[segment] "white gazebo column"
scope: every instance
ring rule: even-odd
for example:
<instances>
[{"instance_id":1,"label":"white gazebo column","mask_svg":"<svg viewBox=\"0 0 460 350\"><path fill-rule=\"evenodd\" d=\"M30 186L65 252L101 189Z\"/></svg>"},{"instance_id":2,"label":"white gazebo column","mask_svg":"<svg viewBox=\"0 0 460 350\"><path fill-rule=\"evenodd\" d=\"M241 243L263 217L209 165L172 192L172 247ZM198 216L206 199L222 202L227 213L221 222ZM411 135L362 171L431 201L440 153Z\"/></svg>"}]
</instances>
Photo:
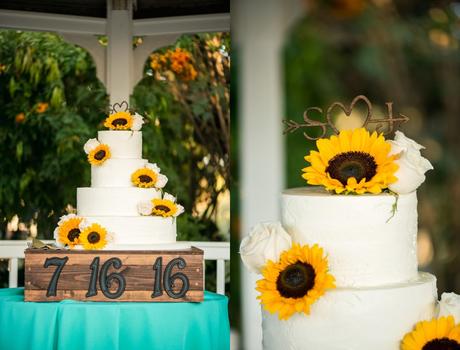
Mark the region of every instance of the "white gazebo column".
<instances>
[{"instance_id":1,"label":"white gazebo column","mask_svg":"<svg viewBox=\"0 0 460 350\"><path fill-rule=\"evenodd\" d=\"M284 186L284 143L282 138L283 100L283 84L280 51L286 29L298 15L302 14L300 1L296 0L281 1L277 0L236 0L232 5L234 44L238 53L238 99L240 147L241 209L241 237L249 233L250 228L260 221L279 221L280 211L280 193ZM250 273L242 266L242 288L243 342L239 348L247 350L262 350L261 313L255 290L256 281L260 276Z\"/></svg>"},{"instance_id":2,"label":"white gazebo column","mask_svg":"<svg viewBox=\"0 0 460 350\"><path fill-rule=\"evenodd\" d=\"M107 90L110 95L110 104L118 103L122 101L129 102L129 98L132 91L133 61L133 37L132 0L108 0L107 27L106 31L108 36L107 59Z\"/></svg>"}]
</instances>

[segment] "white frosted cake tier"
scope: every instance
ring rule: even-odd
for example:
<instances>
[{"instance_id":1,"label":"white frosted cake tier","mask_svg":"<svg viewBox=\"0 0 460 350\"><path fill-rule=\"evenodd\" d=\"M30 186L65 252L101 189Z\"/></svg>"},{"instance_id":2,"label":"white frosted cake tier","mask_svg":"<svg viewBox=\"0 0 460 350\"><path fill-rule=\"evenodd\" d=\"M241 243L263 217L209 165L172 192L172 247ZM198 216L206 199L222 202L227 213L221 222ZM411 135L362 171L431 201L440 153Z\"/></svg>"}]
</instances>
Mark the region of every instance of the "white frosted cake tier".
<instances>
[{"instance_id":1,"label":"white frosted cake tier","mask_svg":"<svg viewBox=\"0 0 460 350\"><path fill-rule=\"evenodd\" d=\"M81 216L141 216L138 212L137 206L139 202L161 197L160 191L152 188L122 187L111 188L107 187L82 187L77 189L77 213Z\"/></svg>"},{"instance_id":2,"label":"white frosted cake tier","mask_svg":"<svg viewBox=\"0 0 460 350\"><path fill-rule=\"evenodd\" d=\"M131 180L131 175L137 170L144 167L148 161L144 159L136 158L138 159L114 159L113 158L106 160L102 165L91 165L91 187L129 187L133 186Z\"/></svg>"},{"instance_id":3,"label":"white frosted cake tier","mask_svg":"<svg viewBox=\"0 0 460 350\"><path fill-rule=\"evenodd\" d=\"M282 222L285 229L291 234L293 241L303 244L319 244L328 255L330 271L334 276L338 287L352 287L375 286L408 281L417 277L416 241L417 237L417 198L415 192L399 196L396 212L392 213L397 197L388 194L374 195L335 195L318 188L297 188L284 191L282 197Z\"/></svg>"},{"instance_id":4,"label":"white frosted cake tier","mask_svg":"<svg viewBox=\"0 0 460 350\"><path fill-rule=\"evenodd\" d=\"M426 273L420 273L417 279L412 282L377 288L359 289L337 289L328 292L312 305L310 315L297 313L287 320L279 320L277 314L270 314L263 310L263 340L264 350L370 350L400 350L400 342L405 334L413 329L415 323L422 320L428 320L434 318L435 304L437 299L436 280L434 276Z\"/></svg>"},{"instance_id":5,"label":"white frosted cake tier","mask_svg":"<svg viewBox=\"0 0 460 350\"><path fill-rule=\"evenodd\" d=\"M112 130L108 130L104 131L98 131L98 141L109 146L111 153L112 158L142 158L142 132L138 131Z\"/></svg>"},{"instance_id":6,"label":"white frosted cake tier","mask_svg":"<svg viewBox=\"0 0 460 350\"><path fill-rule=\"evenodd\" d=\"M96 216L83 216L90 222L94 222L98 223L107 229L107 231L113 235L113 239L110 245L103 249L115 249L117 245L137 245L141 246L176 243L176 220L172 218L165 218L157 216Z\"/></svg>"}]
</instances>

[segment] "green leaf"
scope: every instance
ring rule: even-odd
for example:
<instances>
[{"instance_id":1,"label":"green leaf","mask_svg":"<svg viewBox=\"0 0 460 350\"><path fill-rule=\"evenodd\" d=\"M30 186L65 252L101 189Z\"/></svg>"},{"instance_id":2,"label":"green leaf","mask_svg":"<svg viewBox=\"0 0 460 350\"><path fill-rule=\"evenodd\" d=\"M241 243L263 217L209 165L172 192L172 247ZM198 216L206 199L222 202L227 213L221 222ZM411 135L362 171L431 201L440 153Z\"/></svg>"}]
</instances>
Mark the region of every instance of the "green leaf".
<instances>
[{"instance_id":1,"label":"green leaf","mask_svg":"<svg viewBox=\"0 0 460 350\"><path fill-rule=\"evenodd\" d=\"M19 141L16 145L16 157L19 162L20 162L23 154L24 146L22 141Z\"/></svg>"}]
</instances>

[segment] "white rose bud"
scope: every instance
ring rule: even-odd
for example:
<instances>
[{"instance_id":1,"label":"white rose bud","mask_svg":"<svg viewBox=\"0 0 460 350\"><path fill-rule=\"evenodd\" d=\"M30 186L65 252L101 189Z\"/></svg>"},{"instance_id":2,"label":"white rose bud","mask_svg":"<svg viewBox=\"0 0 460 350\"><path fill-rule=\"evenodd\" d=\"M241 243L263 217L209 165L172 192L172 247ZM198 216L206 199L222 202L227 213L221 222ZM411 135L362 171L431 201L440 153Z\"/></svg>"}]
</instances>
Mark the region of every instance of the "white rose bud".
<instances>
[{"instance_id":1,"label":"white rose bud","mask_svg":"<svg viewBox=\"0 0 460 350\"><path fill-rule=\"evenodd\" d=\"M76 215L72 213L71 214L67 214L60 217L58 224L58 226L59 226L68 220L73 218L77 218L77 215Z\"/></svg>"},{"instance_id":2,"label":"white rose bud","mask_svg":"<svg viewBox=\"0 0 460 350\"><path fill-rule=\"evenodd\" d=\"M160 173L161 169L158 167L156 163L148 163L144 166L147 168L157 173Z\"/></svg>"},{"instance_id":3,"label":"white rose bud","mask_svg":"<svg viewBox=\"0 0 460 350\"><path fill-rule=\"evenodd\" d=\"M58 240L59 236L59 226L58 226L54 229L53 234L53 236L55 240Z\"/></svg>"},{"instance_id":4,"label":"white rose bud","mask_svg":"<svg viewBox=\"0 0 460 350\"><path fill-rule=\"evenodd\" d=\"M174 217L176 217L180 215L184 212L184 207L182 205L178 204L176 204L177 208L177 210L175 214L174 213Z\"/></svg>"},{"instance_id":5,"label":"white rose bud","mask_svg":"<svg viewBox=\"0 0 460 350\"><path fill-rule=\"evenodd\" d=\"M135 113L133 117L133 121L132 125L131 130L136 131L137 131L141 130L142 126L144 123L143 117L137 113Z\"/></svg>"},{"instance_id":6,"label":"white rose bud","mask_svg":"<svg viewBox=\"0 0 460 350\"><path fill-rule=\"evenodd\" d=\"M143 202L139 202L137 207L138 209L139 214L146 216L152 215L153 205L151 202L152 201L141 201Z\"/></svg>"},{"instance_id":7,"label":"white rose bud","mask_svg":"<svg viewBox=\"0 0 460 350\"><path fill-rule=\"evenodd\" d=\"M79 227L80 231L83 231L84 230L92 224L93 223L88 220L88 219L85 218L80 222Z\"/></svg>"},{"instance_id":8,"label":"white rose bud","mask_svg":"<svg viewBox=\"0 0 460 350\"><path fill-rule=\"evenodd\" d=\"M170 201L175 203L176 202L176 198L172 195L166 192L165 192L163 196L163 199L166 200L170 200Z\"/></svg>"},{"instance_id":9,"label":"white rose bud","mask_svg":"<svg viewBox=\"0 0 460 350\"><path fill-rule=\"evenodd\" d=\"M438 318L440 317L452 315L455 319L455 323L460 323L460 295L453 293L444 293L441 295L441 299L438 303Z\"/></svg>"},{"instance_id":10,"label":"white rose bud","mask_svg":"<svg viewBox=\"0 0 460 350\"><path fill-rule=\"evenodd\" d=\"M260 223L253 228L250 234L243 239L240 246L240 252L242 261L249 270L256 273L261 273L262 269L266 264L268 260L277 261L283 251L288 250L292 244L291 236L287 233L279 222L268 223Z\"/></svg>"},{"instance_id":11,"label":"white rose bud","mask_svg":"<svg viewBox=\"0 0 460 350\"><path fill-rule=\"evenodd\" d=\"M100 145L100 143L97 139L93 138L91 139L90 139L85 143L84 147L83 147L86 154L88 154L94 149Z\"/></svg>"},{"instance_id":12,"label":"white rose bud","mask_svg":"<svg viewBox=\"0 0 460 350\"><path fill-rule=\"evenodd\" d=\"M168 181L168 178L164 175L162 174L158 174L157 181L155 184L155 188L161 188L159 189L164 188Z\"/></svg>"},{"instance_id":13,"label":"white rose bud","mask_svg":"<svg viewBox=\"0 0 460 350\"><path fill-rule=\"evenodd\" d=\"M389 141L392 147L390 153L391 155L398 154L399 158L395 161L399 168L395 174L398 180L387 187L395 193L402 194L409 193L415 191L425 180L425 172L434 168L426 158L422 157L420 150L425 148L406 136L402 132L398 131L395 134L395 139Z\"/></svg>"}]
</instances>

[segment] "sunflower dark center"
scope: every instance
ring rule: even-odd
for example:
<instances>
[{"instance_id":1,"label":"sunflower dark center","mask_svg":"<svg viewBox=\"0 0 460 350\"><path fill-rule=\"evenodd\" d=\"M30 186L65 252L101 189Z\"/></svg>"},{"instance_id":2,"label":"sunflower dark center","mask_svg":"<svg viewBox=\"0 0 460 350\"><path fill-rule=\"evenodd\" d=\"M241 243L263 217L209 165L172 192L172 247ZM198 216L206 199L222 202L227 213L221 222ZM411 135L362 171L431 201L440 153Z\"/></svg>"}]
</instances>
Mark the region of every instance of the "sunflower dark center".
<instances>
[{"instance_id":1,"label":"sunflower dark center","mask_svg":"<svg viewBox=\"0 0 460 350\"><path fill-rule=\"evenodd\" d=\"M276 283L277 285L277 289L282 296L286 298L300 298L306 295L314 286L315 279L316 275L314 268L309 264L297 261L297 262L286 267L279 275Z\"/></svg>"},{"instance_id":2,"label":"sunflower dark center","mask_svg":"<svg viewBox=\"0 0 460 350\"><path fill-rule=\"evenodd\" d=\"M444 338L435 339L428 342L423 346L422 350L460 350L460 344L456 341L455 340L444 337Z\"/></svg>"},{"instance_id":3,"label":"sunflower dark center","mask_svg":"<svg viewBox=\"0 0 460 350\"><path fill-rule=\"evenodd\" d=\"M105 150L99 150L99 151L95 153L94 158L97 160L101 160L105 157L106 153Z\"/></svg>"},{"instance_id":4,"label":"sunflower dark center","mask_svg":"<svg viewBox=\"0 0 460 350\"><path fill-rule=\"evenodd\" d=\"M127 120L123 118L117 118L112 121L112 125L114 126L118 126L119 125L123 126L127 124Z\"/></svg>"},{"instance_id":5,"label":"sunflower dark center","mask_svg":"<svg viewBox=\"0 0 460 350\"><path fill-rule=\"evenodd\" d=\"M139 177L139 181L143 183L148 183L152 181L152 178L150 176L146 175L140 175Z\"/></svg>"},{"instance_id":6,"label":"sunflower dark center","mask_svg":"<svg viewBox=\"0 0 460 350\"><path fill-rule=\"evenodd\" d=\"M167 213L172 210L168 207L164 205L157 205L155 208L155 209L160 210L166 213Z\"/></svg>"},{"instance_id":7,"label":"sunflower dark center","mask_svg":"<svg viewBox=\"0 0 460 350\"><path fill-rule=\"evenodd\" d=\"M100 240L100 234L97 232L93 231L88 234L88 238L87 238L89 243L94 244L99 242Z\"/></svg>"},{"instance_id":8,"label":"sunflower dark center","mask_svg":"<svg viewBox=\"0 0 460 350\"><path fill-rule=\"evenodd\" d=\"M67 237L68 238L70 242L72 242L79 237L80 233L80 230L78 228L74 228L68 232Z\"/></svg>"},{"instance_id":9,"label":"sunflower dark center","mask_svg":"<svg viewBox=\"0 0 460 350\"><path fill-rule=\"evenodd\" d=\"M365 178L367 182L372 179L376 174L377 166L374 157L367 153L355 151L339 153L330 160L326 170L332 178L339 180L344 185L346 185L348 178L354 177L358 182Z\"/></svg>"}]
</instances>

